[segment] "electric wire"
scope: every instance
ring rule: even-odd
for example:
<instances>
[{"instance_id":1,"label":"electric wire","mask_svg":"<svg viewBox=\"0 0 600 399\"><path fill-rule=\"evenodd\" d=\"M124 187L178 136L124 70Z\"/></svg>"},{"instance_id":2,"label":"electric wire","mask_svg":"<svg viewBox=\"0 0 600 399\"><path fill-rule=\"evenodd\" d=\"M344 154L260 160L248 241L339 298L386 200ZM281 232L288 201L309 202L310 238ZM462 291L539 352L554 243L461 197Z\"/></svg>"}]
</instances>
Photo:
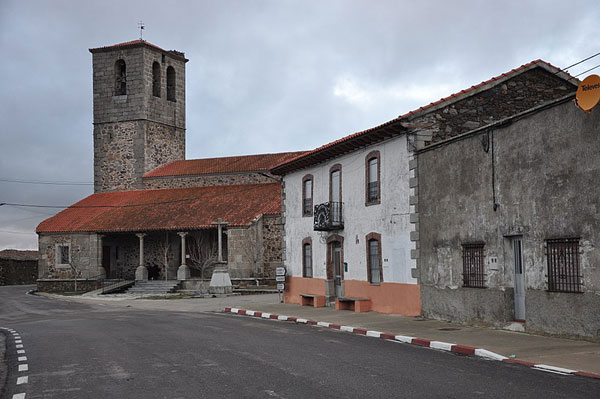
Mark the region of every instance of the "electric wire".
<instances>
[{"instance_id":1,"label":"electric wire","mask_svg":"<svg viewBox=\"0 0 600 399\"><path fill-rule=\"evenodd\" d=\"M66 186L72 185L73 186L84 186L93 185L93 183L87 182L80 182L58 181L50 181L34 180L14 179L0 178L0 182L18 183L27 184L55 185Z\"/></svg>"},{"instance_id":2,"label":"electric wire","mask_svg":"<svg viewBox=\"0 0 600 399\"><path fill-rule=\"evenodd\" d=\"M599 67L600 67L600 64L597 65L589 69L574 76L575 77L577 77L589 72Z\"/></svg>"}]
</instances>

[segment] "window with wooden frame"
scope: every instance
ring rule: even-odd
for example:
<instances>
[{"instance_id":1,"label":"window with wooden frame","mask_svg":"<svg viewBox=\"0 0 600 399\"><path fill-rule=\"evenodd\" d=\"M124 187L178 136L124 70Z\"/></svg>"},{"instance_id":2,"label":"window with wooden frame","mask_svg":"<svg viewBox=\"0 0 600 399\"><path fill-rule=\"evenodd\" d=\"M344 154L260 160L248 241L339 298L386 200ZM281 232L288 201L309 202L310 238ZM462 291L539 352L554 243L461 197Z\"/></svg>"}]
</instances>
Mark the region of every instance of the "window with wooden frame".
<instances>
[{"instance_id":1,"label":"window with wooden frame","mask_svg":"<svg viewBox=\"0 0 600 399\"><path fill-rule=\"evenodd\" d=\"M382 260L381 243L381 235L377 233L371 233L366 236L367 271L369 284L378 285L383 282Z\"/></svg>"},{"instance_id":2,"label":"window with wooden frame","mask_svg":"<svg viewBox=\"0 0 600 399\"><path fill-rule=\"evenodd\" d=\"M463 244L463 287L480 288L485 288L484 259L484 243L472 243L468 244Z\"/></svg>"},{"instance_id":3,"label":"window with wooden frame","mask_svg":"<svg viewBox=\"0 0 600 399\"><path fill-rule=\"evenodd\" d=\"M342 223L342 167L340 164L336 164L330 168L329 177L330 182L329 186L330 212L330 221L335 224Z\"/></svg>"},{"instance_id":4,"label":"window with wooden frame","mask_svg":"<svg viewBox=\"0 0 600 399\"><path fill-rule=\"evenodd\" d=\"M313 216L313 176L310 174L303 177L302 182L302 216Z\"/></svg>"},{"instance_id":5,"label":"window with wooden frame","mask_svg":"<svg viewBox=\"0 0 600 399\"><path fill-rule=\"evenodd\" d=\"M579 256L579 238L562 238L560 239L550 239L546 240L546 247L548 270L548 290L556 292L565 292L578 293L582 292L582 277Z\"/></svg>"},{"instance_id":6,"label":"window with wooden frame","mask_svg":"<svg viewBox=\"0 0 600 399\"><path fill-rule=\"evenodd\" d=\"M312 257L312 242L311 238L305 238L302 242L302 261L303 269L302 273L303 277L308 278L313 278Z\"/></svg>"},{"instance_id":7,"label":"window with wooden frame","mask_svg":"<svg viewBox=\"0 0 600 399\"><path fill-rule=\"evenodd\" d=\"M367 206L377 204L379 204L381 200L380 167L380 155L379 151L371 151L365 159L365 203Z\"/></svg>"}]
</instances>

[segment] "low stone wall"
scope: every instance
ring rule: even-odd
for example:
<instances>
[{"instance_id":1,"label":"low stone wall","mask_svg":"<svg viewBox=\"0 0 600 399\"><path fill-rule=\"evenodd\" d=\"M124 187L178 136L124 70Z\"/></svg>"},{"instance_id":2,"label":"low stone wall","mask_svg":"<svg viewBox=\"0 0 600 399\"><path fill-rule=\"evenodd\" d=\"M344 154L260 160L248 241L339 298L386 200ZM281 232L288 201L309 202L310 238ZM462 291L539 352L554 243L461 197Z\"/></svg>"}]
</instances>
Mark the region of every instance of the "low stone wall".
<instances>
[{"instance_id":1,"label":"low stone wall","mask_svg":"<svg viewBox=\"0 0 600 399\"><path fill-rule=\"evenodd\" d=\"M58 293L67 292L75 292L75 279L39 279L37 282L37 292L54 292ZM101 282L98 280L77 279L77 291L86 292L92 291L101 288Z\"/></svg>"},{"instance_id":2,"label":"low stone wall","mask_svg":"<svg viewBox=\"0 0 600 399\"><path fill-rule=\"evenodd\" d=\"M506 288L505 290L485 288L471 288L443 289L425 285L421 285L421 297L422 315L427 318L438 319L461 323L482 323L492 325L504 325L513 320L513 292L511 288Z\"/></svg>"},{"instance_id":3,"label":"low stone wall","mask_svg":"<svg viewBox=\"0 0 600 399\"><path fill-rule=\"evenodd\" d=\"M0 285L12 285L35 284L38 276L38 260L22 260L0 259Z\"/></svg>"},{"instance_id":4,"label":"low stone wall","mask_svg":"<svg viewBox=\"0 0 600 399\"><path fill-rule=\"evenodd\" d=\"M525 294L526 302L526 331L540 332L568 337L585 337L600 340L600 295L592 292L580 293L568 293L550 292L542 290L527 290Z\"/></svg>"}]
</instances>

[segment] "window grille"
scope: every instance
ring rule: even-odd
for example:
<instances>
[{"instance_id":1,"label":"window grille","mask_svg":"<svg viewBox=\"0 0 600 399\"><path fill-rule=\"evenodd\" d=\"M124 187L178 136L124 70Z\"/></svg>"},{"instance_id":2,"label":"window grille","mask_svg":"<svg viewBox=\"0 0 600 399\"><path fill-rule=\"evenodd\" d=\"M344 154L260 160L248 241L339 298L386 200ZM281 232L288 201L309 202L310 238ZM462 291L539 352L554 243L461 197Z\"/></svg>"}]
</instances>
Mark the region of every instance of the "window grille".
<instances>
[{"instance_id":1,"label":"window grille","mask_svg":"<svg viewBox=\"0 0 600 399\"><path fill-rule=\"evenodd\" d=\"M303 255L304 273L304 277L312 278L312 257L311 244L307 243L303 245Z\"/></svg>"},{"instance_id":2,"label":"window grille","mask_svg":"<svg viewBox=\"0 0 600 399\"><path fill-rule=\"evenodd\" d=\"M485 288L484 259L484 244L480 243L475 244L463 244L463 287L481 288Z\"/></svg>"},{"instance_id":3,"label":"window grille","mask_svg":"<svg viewBox=\"0 0 600 399\"><path fill-rule=\"evenodd\" d=\"M379 245L379 241L375 239L372 239L368 241L369 254L368 252L369 266L369 275L371 284L381 284L381 269L380 260Z\"/></svg>"},{"instance_id":4,"label":"window grille","mask_svg":"<svg viewBox=\"0 0 600 399\"><path fill-rule=\"evenodd\" d=\"M579 259L579 238L565 238L561 239L551 239L546 241L547 247L548 279L548 290L556 292L572 292L577 293L582 292L582 280L581 269Z\"/></svg>"}]
</instances>

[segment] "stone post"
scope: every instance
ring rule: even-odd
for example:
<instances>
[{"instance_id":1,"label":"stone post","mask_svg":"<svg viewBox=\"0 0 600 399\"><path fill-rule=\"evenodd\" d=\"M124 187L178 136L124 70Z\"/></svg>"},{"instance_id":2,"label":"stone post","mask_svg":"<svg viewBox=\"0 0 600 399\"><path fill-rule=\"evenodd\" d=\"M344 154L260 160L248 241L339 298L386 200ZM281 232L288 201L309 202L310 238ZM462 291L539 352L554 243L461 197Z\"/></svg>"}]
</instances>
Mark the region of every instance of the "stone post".
<instances>
[{"instance_id":1,"label":"stone post","mask_svg":"<svg viewBox=\"0 0 600 399\"><path fill-rule=\"evenodd\" d=\"M135 275L135 280L148 280L148 271L144 264L144 238L146 234L142 233L137 233L136 235L139 239L139 265L136 270Z\"/></svg>"},{"instance_id":2,"label":"stone post","mask_svg":"<svg viewBox=\"0 0 600 399\"><path fill-rule=\"evenodd\" d=\"M188 232L178 232L178 234L181 238L181 264L177 272L177 280L186 280L190 279L190 274L191 276L190 270L186 263L186 243L185 239Z\"/></svg>"},{"instance_id":3,"label":"stone post","mask_svg":"<svg viewBox=\"0 0 600 399\"><path fill-rule=\"evenodd\" d=\"M97 245L96 258L98 274L101 278L106 278L108 277L106 271L103 266L103 241L104 235L98 234L97 237Z\"/></svg>"},{"instance_id":4,"label":"stone post","mask_svg":"<svg viewBox=\"0 0 600 399\"><path fill-rule=\"evenodd\" d=\"M209 288L209 292L215 294L227 294L232 292L232 286L230 276L229 277L227 262L223 262L222 251L222 227L227 225L229 223L223 222L221 218L218 218L217 222L213 222L212 225L216 225L218 230L218 259L217 264L213 272Z\"/></svg>"}]
</instances>

